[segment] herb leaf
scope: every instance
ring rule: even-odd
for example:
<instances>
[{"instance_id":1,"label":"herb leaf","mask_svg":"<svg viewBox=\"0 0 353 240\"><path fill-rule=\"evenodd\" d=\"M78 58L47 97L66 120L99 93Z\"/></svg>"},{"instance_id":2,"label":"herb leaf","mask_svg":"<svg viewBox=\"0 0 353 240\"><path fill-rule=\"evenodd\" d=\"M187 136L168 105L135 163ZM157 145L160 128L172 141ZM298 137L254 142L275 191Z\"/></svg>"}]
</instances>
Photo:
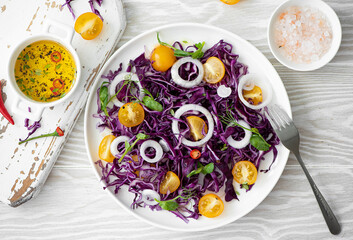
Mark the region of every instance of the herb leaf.
<instances>
[{"instance_id":1,"label":"herb leaf","mask_svg":"<svg viewBox=\"0 0 353 240\"><path fill-rule=\"evenodd\" d=\"M251 131L253 133L250 139L250 144L260 151L268 151L271 146L270 144L266 142L266 141L259 132L260 131L256 128L253 128L249 129L239 124L234 117L231 112L227 109L226 112L226 116L218 116L222 123L229 125L237 126L242 128L245 130Z\"/></svg>"},{"instance_id":2,"label":"herb leaf","mask_svg":"<svg viewBox=\"0 0 353 240\"><path fill-rule=\"evenodd\" d=\"M120 163L123 160L127 153L131 151L135 145L139 140L148 139L149 137L150 136L142 133L138 133L136 136L136 140L131 144L130 143L126 141L125 144L125 151L121 157L120 158L118 162Z\"/></svg>"},{"instance_id":3,"label":"herb leaf","mask_svg":"<svg viewBox=\"0 0 353 240\"><path fill-rule=\"evenodd\" d=\"M102 85L106 83L107 82L103 82L100 88L99 95L101 106L101 108L107 117L109 117L109 115L106 108L107 107L109 94L108 93L108 87Z\"/></svg>"},{"instance_id":4,"label":"herb leaf","mask_svg":"<svg viewBox=\"0 0 353 240\"><path fill-rule=\"evenodd\" d=\"M262 137L260 134L252 134L252 135L250 139L250 144L256 148L257 149L261 151L268 151L271 146L271 145L266 142Z\"/></svg>"},{"instance_id":5,"label":"herb leaf","mask_svg":"<svg viewBox=\"0 0 353 240\"><path fill-rule=\"evenodd\" d=\"M212 173L214 169L214 163L210 163L204 166L200 163L198 161L198 167L197 169L190 172L187 176L189 178L194 175L201 173L206 174Z\"/></svg>"},{"instance_id":6,"label":"herb leaf","mask_svg":"<svg viewBox=\"0 0 353 240\"><path fill-rule=\"evenodd\" d=\"M158 202L160 207L165 210L171 211L175 211L179 206L179 204L173 199L174 200L163 201L159 201L156 199L154 200Z\"/></svg>"},{"instance_id":7,"label":"herb leaf","mask_svg":"<svg viewBox=\"0 0 353 240\"><path fill-rule=\"evenodd\" d=\"M214 163L210 163L208 164L203 167L201 172L204 174L209 174L213 172L214 168Z\"/></svg>"},{"instance_id":8,"label":"herb leaf","mask_svg":"<svg viewBox=\"0 0 353 240\"><path fill-rule=\"evenodd\" d=\"M246 182L242 184L242 187L247 190L249 189L249 184L248 186L247 182Z\"/></svg>"},{"instance_id":9,"label":"herb leaf","mask_svg":"<svg viewBox=\"0 0 353 240\"><path fill-rule=\"evenodd\" d=\"M203 57L204 53L202 50L203 46L204 46L205 42L200 43L196 43L195 46L198 49L194 52L190 52L181 50L176 48L171 45L161 41L159 37L159 32L157 32L157 39L159 43L160 44L164 46L165 46L169 47L174 50L174 55L177 57L183 57L190 56L195 59Z\"/></svg>"},{"instance_id":10,"label":"herb leaf","mask_svg":"<svg viewBox=\"0 0 353 240\"><path fill-rule=\"evenodd\" d=\"M142 101L145 106L150 109L154 111L162 112L163 111L163 107L162 104L156 101L151 97L149 96L145 96Z\"/></svg>"}]
</instances>

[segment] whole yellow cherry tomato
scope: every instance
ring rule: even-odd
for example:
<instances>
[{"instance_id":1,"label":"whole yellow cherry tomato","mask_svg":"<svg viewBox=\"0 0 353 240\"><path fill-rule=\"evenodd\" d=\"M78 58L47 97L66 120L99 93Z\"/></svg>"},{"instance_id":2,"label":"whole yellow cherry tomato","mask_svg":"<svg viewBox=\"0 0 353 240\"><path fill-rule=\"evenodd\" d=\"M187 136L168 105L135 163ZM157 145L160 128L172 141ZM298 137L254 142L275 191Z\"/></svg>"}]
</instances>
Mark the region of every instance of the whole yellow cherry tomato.
<instances>
[{"instance_id":1,"label":"whole yellow cherry tomato","mask_svg":"<svg viewBox=\"0 0 353 240\"><path fill-rule=\"evenodd\" d=\"M153 50L150 60L152 62L152 66L155 70L163 72L167 71L176 61L176 57L174 55L174 51L170 48L166 46L160 45Z\"/></svg>"}]
</instances>

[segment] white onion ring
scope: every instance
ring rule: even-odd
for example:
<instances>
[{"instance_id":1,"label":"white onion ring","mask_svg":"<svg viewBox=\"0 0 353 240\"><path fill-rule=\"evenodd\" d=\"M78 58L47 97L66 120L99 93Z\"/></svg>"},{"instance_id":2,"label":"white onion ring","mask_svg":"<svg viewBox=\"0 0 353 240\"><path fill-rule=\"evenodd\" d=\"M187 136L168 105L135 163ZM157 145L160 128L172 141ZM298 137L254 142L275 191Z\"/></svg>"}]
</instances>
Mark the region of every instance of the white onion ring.
<instances>
[{"instance_id":1,"label":"white onion ring","mask_svg":"<svg viewBox=\"0 0 353 240\"><path fill-rule=\"evenodd\" d=\"M243 86L242 89L247 91L251 91L255 86L254 82L252 82L254 81L250 79L246 81Z\"/></svg>"},{"instance_id":2,"label":"white onion ring","mask_svg":"<svg viewBox=\"0 0 353 240\"><path fill-rule=\"evenodd\" d=\"M125 143L127 141L128 143L131 139L130 137L126 136L120 136L116 138L115 138L111 144L110 147L110 152L111 152L113 156L117 157L118 156L120 152L117 149L118 145L121 143Z\"/></svg>"},{"instance_id":3,"label":"white onion ring","mask_svg":"<svg viewBox=\"0 0 353 240\"><path fill-rule=\"evenodd\" d=\"M208 141L209 141L213 134L214 128L214 122L211 113L205 108L201 106L194 104L186 104L179 108L175 113L174 117L178 119L186 112L188 111L195 110L200 112L204 114L207 119L208 123L208 132L204 138L198 141L191 141L183 137L182 138L182 143L187 146L194 147L200 146L204 144ZM180 130L178 126L178 122L177 120L173 120L172 125L172 130L177 139L180 134Z\"/></svg>"},{"instance_id":4,"label":"white onion ring","mask_svg":"<svg viewBox=\"0 0 353 240\"><path fill-rule=\"evenodd\" d=\"M157 199L159 202L160 200L160 195L155 191L150 189L146 189L141 192L142 200L145 203L149 205L154 205L158 204L158 202L154 200Z\"/></svg>"},{"instance_id":5,"label":"white onion ring","mask_svg":"<svg viewBox=\"0 0 353 240\"><path fill-rule=\"evenodd\" d=\"M159 143L164 151L166 152L170 151L170 149L166 141L162 138L159 142Z\"/></svg>"},{"instance_id":6,"label":"white onion ring","mask_svg":"<svg viewBox=\"0 0 353 240\"><path fill-rule=\"evenodd\" d=\"M229 97L232 91L231 88L224 86L226 85L222 85L217 88L217 92L218 96L222 98L226 98Z\"/></svg>"},{"instance_id":7,"label":"white onion ring","mask_svg":"<svg viewBox=\"0 0 353 240\"><path fill-rule=\"evenodd\" d=\"M252 133L253 132L243 129L245 133L245 134L244 138L238 141L234 140L230 135L227 139L228 144L232 147L236 149L241 149L245 147L250 143L250 140ZM250 129L252 129L251 128L248 123L242 120L239 120L238 123L239 124L244 127Z\"/></svg>"},{"instance_id":8,"label":"white onion ring","mask_svg":"<svg viewBox=\"0 0 353 240\"><path fill-rule=\"evenodd\" d=\"M147 162L151 163L155 163L159 161L162 158L163 154L163 150L160 144L157 142L153 140L147 140L141 144L140 153L142 158ZM151 157L146 156L145 151L146 151L148 147L154 148L156 152L154 158L149 158Z\"/></svg>"},{"instance_id":9,"label":"white onion ring","mask_svg":"<svg viewBox=\"0 0 353 240\"><path fill-rule=\"evenodd\" d=\"M137 75L132 73L126 72L122 72L117 75L111 83L109 87L109 94L110 96L114 96L116 93L116 86L121 82L125 80L126 80L125 77L127 75L131 75L131 80L137 83L137 85L139 89L139 100L142 101L142 100L145 95L143 89L143 88ZM118 107L120 107L124 105L125 103L122 102L115 97L112 100L113 103Z\"/></svg>"},{"instance_id":10,"label":"white onion ring","mask_svg":"<svg viewBox=\"0 0 353 240\"><path fill-rule=\"evenodd\" d=\"M175 83L185 88L191 88L200 84L203 78L204 74L204 69L202 63L198 60L191 57L186 57L179 59L177 62L176 61L172 67L171 72L172 78ZM188 63L189 62L194 64L197 66L199 73L197 77L193 80L191 81L187 81L182 78L181 77L179 74L179 69L184 63Z\"/></svg>"}]
</instances>

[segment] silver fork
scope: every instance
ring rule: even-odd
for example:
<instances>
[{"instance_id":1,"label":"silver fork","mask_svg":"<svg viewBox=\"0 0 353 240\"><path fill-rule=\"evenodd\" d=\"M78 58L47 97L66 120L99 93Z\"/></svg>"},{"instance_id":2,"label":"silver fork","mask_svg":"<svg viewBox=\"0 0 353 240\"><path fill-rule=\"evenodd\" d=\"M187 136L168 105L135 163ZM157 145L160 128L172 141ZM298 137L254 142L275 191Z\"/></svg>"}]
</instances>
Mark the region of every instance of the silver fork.
<instances>
[{"instance_id":1,"label":"silver fork","mask_svg":"<svg viewBox=\"0 0 353 240\"><path fill-rule=\"evenodd\" d=\"M284 146L294 153L306 176L310 184L314 194L322 212L324 218L329 229L332 234L336 235L340 233L341 229L340 225L328 204L314 182L307 169L300 155L299 151L299 147L300 139L298 130L295 126L293 122L284 110L277 106L278 105L274 105L266 108L265 113L269 120L277 135L281 141Z\"/></svg>"}]
</instances>

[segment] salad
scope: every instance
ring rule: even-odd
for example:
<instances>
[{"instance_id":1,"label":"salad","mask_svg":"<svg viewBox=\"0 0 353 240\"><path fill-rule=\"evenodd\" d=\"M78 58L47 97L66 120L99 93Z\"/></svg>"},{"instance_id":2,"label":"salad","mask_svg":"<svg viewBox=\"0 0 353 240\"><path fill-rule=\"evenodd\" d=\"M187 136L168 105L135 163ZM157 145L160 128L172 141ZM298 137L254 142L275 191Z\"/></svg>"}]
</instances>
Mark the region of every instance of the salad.
<instances>
[{"instance_id":1,"label":"salad","mask_svg":"<svg viewBox=\"0 0 353 240\"><path fill-rule=\"evenodd\" d=\"M198 219L201 215L211 218L221 215L225 207L224 202L238 200L239 193L236 189L243 188L249 192L256 182L258 172L268 172L271 166L267 169L260 169L260 164L266 153L273 151L273 163L277 155L276 145L280 142L263 112L263 108L257 108L264 101L261 87L249 78L248 67L237 60L239 56L233 52L233 46L222 40L206 50L205 42L191 44L187 42L176 42L169 44L161 41L157 32L158 45L150 52L147 48L136 58L126 63L121 63L117 70L112 70L106 75L102 76L103 82L97 90L97 102L98 110L94 117L100 119L97 128L105 135L99 145L98 154L100 159L96 162L102 170L102 181L117 194L124 185L134 197L130 208L148 207L152 210L167 210L187 222L191 219ZM239 83L247 76L245 83Z\"/></svg>"}]
</instances>

